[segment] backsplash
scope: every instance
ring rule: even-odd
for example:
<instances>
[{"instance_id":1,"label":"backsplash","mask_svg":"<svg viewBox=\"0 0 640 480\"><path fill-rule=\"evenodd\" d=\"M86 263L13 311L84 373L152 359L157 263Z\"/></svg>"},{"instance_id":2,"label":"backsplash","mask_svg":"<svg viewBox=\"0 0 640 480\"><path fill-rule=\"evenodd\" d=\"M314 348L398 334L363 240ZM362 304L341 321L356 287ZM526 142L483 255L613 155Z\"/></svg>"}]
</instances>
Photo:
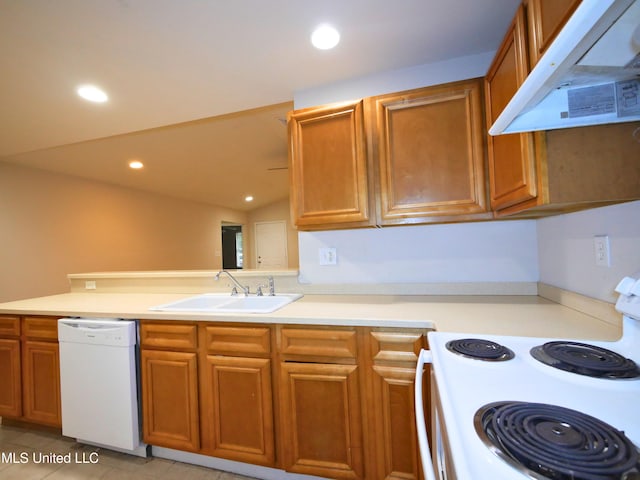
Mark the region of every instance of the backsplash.
<instances>
[{"instance_id":1,"label":"backsplash","mask_svg":"<svg viewBox=\"0 0 640 480\"><path fill-rule=\"evenodd\" d=\"M568 214L544 218L537 221L537 238L540 276L539 281L548 284L607 302L615 302L617 298L614 289L621 278L640 270L640 201L631 202ZM610 250L610 267L595 266L594 235L608 235Z\"/></svg>"},{"instance_id":2,"label":"backsplash","mask_svg":"<svg viewBox=\"0 0 640 480\"><path fill-rule=\"evenodd\" d=\"M384 283L446 283L469 282L536 282L539 278L535 220L528 220L397 227L377 229L346 230L299 233L300 269L300 281L304 283L321 284ZM319 265L319 248L336 247L337 265Z\"/></svg>"}]
</instances>

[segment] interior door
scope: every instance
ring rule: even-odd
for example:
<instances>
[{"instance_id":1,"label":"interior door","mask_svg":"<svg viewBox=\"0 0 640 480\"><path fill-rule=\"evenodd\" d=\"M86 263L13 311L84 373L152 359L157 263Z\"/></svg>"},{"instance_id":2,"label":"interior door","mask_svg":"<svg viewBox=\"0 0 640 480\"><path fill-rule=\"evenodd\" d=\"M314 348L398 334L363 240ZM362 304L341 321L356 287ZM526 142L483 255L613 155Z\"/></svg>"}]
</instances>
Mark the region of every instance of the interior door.
<instances>
[{"instance_id":1,"label":"interior door","mask_svg":"<svg viewBox=\"0 0 640 480\"><path fill-rule=\"evenodd\" d=\"M256 269L270 269L288 268L287 241L286 221L273 221L271 222L257 222L255 226L256 250Z\"/></svg>"}]
</instances>

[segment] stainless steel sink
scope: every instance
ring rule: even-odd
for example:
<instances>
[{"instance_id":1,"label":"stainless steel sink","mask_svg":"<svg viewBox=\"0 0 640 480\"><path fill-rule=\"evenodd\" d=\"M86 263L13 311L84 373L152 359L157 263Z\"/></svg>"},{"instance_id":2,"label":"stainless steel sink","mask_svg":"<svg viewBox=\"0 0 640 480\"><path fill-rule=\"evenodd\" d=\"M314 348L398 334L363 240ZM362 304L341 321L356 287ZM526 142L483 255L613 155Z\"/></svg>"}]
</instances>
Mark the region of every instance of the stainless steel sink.
<instances>
[{"instance_id":1,"label":"stainless steel sink","mask_svg":"<svg viewBox=\"0 0 640 480\"><path fill-rule=\"evenodd\" d=\"M273 296L231 296L227 294L204 294L186 298L173 302L161 305L150 307L149 310L158 311L194 312L215 313L271 313L302 297L302 294L277 294Z\"/></svg>"}]
</instances>

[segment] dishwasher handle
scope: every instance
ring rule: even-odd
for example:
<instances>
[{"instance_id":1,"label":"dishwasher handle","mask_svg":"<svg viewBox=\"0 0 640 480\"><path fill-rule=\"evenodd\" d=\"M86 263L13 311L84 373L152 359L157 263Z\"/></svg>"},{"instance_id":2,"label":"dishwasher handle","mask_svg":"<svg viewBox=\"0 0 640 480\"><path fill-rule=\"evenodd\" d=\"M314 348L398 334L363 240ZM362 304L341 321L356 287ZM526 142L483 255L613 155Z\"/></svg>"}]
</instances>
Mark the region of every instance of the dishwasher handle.
<instances>
[{"instance_id":1,"label":"dishwasher handle","mask_svg":"<svg viewBox=\"0 0 640 480\"><path fill-rule=\"evenodd\" d=\"M423 472L426 480L437 480L431 458L431 453L429 447L427 433L427 429L425 421L423 395L423 377L425 364L432 363L432 355L430 351L424 349L420 351L416 368L414 398L416 417L418 441Z\"/></svg>"}]
</instances>

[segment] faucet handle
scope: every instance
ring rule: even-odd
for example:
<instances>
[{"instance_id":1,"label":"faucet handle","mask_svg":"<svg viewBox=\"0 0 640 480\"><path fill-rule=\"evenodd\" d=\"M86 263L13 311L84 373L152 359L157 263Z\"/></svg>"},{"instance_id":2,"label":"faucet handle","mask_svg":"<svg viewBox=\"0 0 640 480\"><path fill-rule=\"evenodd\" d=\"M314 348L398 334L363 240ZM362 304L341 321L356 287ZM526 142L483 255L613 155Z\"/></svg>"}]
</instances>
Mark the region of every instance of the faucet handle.
<instances>
[{"instance_id":1,"label":"faucet handle","mask_svg":"<svg viewBox=\"0 0 640 480\"><path fill-rule=\"evenodd\" d=\"M269 295L271 296L275 296L275 285L273 276L269 276L268 279Z\"/></svg>"},{"instance_id":2,"label":"faucet handle","mask_svg":"<svg viewBox=\"0 0 640 480\"><path fill-rule=\"evenodd\" d=\"M262 296L264 295L262 289L263 286L261 285L260 284L257 288L256 295L258 296Z\"/></svg>"}]
</instances>

